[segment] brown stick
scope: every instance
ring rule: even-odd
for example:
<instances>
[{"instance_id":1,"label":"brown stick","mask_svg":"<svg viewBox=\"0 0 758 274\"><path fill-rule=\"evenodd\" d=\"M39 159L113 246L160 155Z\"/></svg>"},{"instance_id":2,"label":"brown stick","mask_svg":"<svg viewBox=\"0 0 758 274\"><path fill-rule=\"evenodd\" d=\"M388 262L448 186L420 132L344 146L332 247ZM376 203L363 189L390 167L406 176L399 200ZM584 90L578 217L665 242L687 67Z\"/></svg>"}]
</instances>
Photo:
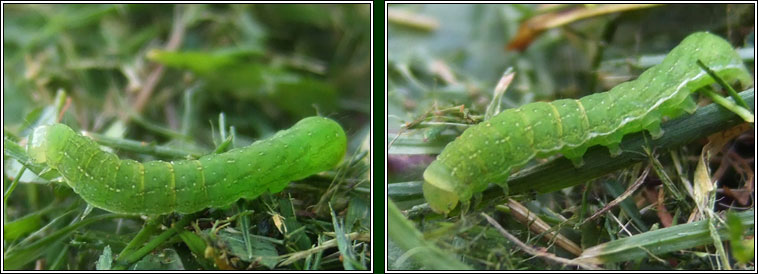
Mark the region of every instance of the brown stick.
<instances>
[{"instance_id":1,"label":"brown stick","mask_svg":"<svg viewBox=\"0 0 758 274\"><path fill-rule=\"evenodd\" d=\"M495 227L503 236L514 243L518 246L524 251L534 256L540 257L562 264L567 265L571 265L581 267L586 269L595 270L603 270L596 266L589 264L577 262L567 259L559 257L551 253L546 252L537 250L529 246L522 242L517 238L506 231L502 226L489 216L484 213L480 214L485 217L489 223Z\"/></svg>"},{"instance_id":2,"label":"brown stick","mask_svg":"<svg viewBox=\"0 0 758 274\"><path fill-rule=\"evenodd\" d=\"M145 83L140 90L136 97L134 105L134 111L137 113L141 113L147 102L153 93L159 81L162 77L165 69L162 64L158 64L149 75ZM175 8L173 25L169 40L164 48L168 51L174 51L180 46L184 36L186 28L186 24L185 20L179 11L181 6L180 5Z\"/></svg>"}]
</instances>

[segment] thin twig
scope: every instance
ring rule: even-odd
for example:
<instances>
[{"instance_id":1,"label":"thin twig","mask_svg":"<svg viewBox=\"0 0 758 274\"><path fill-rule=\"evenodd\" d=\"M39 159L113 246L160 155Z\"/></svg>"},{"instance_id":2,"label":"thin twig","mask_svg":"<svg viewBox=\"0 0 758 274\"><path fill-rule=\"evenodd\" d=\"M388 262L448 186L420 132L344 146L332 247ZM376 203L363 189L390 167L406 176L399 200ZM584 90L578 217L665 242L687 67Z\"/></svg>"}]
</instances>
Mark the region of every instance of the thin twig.
<instances>
[{"instance_id":1,"label":"thin twig","mask_svg":"<svg viewBox=\"0 0 758 274\"><path fill-rule=\"evenodd\" d=\"M589 264L575 262L571 260L559 257L551 253L546 252L537 250L529 246L522 242L517 238L506 231L502 226L489 216L484 213L480 214L485 217L489 223L495 227L503 236L514 243L518 246L524 251L534 256L541 257L561 264L568 265L576 266L591 270L602 270L602 268Z\"/></svg>"},{"instance_id":2,"label":"thin twig","mask_svg":"<svg viewBox=\"0 0 758 274\"><path fill-rule=\"evenodd\" d=\"M165 69L164 65L158 64L149 75L145 83L136 97L134 105L134 111L137 113L141 113L152 94L157 84L162 77ZM181 45L186 29L186 21L183 15L180 13L181 5L180 5L175 8L173 25L169 40L165 46L165 50L170 51L174 51Z\"/></svg>"},{"instance_id":3,"label":"thin twig","mask_svg":"<svg viewBox=\"0 0 758 274\"><path fill-rule=\"evenodd\" d=\"M537 215L514 199L509 198L507 205L513 217L523 224L528 226L531 231L544 235L549 242L554 242L559 246L573 254L578 256L582 253L582 249L575 243L561 234L555 229L548 224Z\"/></svg>"},{"instance_id":4,"label":"thin twig","mask_svg":"<svg viewBox=\"0 0 758 274\"><path fill-rule=\"evenodd\" d=\"M336 238L324 242L319 245L308 250L301 251L285 255L289 258L278 265L283 266L291 264L299 260L304 259L308 256L333 247L337 246L337 240ZM354 232L346 235L346 237L352 241L356 240L366 242L370 242L370 238L368 234L362 233Z\"/></svg>"},{"instance_id":5,"label":"thin twig","mask_svg":"<svg viewBox=\"0 0 758 274\"><path fill-rule=\"evenodd\" d=\"M18 184L25 171L27 170L27 166L23 165L16 176L16 177L13 178L11 183L7 190L5 192L3 198L3 204L5 205L7 202L8 197L10 196Z\"/></svg>"},{"instance_id":6,"label":"thin twig","mask_svg":"<svg viewBox=\"0 0 758 274\"><path fill-rule=\"evenodd\" d=\"M438 126L442 125L459 127L463 127L467 128L473 126L470 124L457 123L447 122L437 122L432 121L428 122L422 122L417 125L428 126Z\"/></svg>"},{"instance_id":7,"label":"thin twig","mask_svg":"<svg viewBox=\"0 0 758 274\"><path fill-rule=\"evenodd\" d=\"M588 222L596 218L607 211L611 209L626 199L639 188L644 181L648 174L650 170L651 165L648 165L639 178L635 181L633 185L631 186L623 193L600 210L596 212L591 216L583 221L580 225L583 225Z\"/></svg>"}]
</instances>

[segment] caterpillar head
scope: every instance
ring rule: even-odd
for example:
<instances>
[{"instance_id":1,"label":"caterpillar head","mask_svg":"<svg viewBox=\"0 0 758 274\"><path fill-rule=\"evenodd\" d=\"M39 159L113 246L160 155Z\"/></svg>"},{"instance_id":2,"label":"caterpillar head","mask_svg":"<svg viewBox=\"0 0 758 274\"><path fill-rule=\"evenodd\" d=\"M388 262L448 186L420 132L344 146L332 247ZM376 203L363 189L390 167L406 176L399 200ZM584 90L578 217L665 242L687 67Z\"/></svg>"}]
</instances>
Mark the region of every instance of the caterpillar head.
<instances>
[{"instance_id":1,"label":"caterpillar head","mask_svg":"<svg viewBox=\"0 0 758 274\"><path fill-rule=\"evenodd\" d=\"M56 167L58 163L61 159L60 154L60 149L64 147L66 142L71 140L68 137L72 134L76 134L73 130L62 124L54 124L36 127L29 137L30 139L28 143L27 151L33 162L38 163L45 163L52 167Z\"/></svg>"},{"instance_id":2,"label":"caterpillar head","mask_svg":"<svg viewBox=\"0 0 758 274\"><path fill-rule=\"evenodd\" d=\"M34 163L43 163L47 162L47 155L46 151L48 146L47 143L47 134L49 130L50 126L45 125L35 128L34 131L29 136L29 140L27 149L28 153Z\"/></svg>"},{"instance_id":3,"label":"caterpillar head","mask_svg":"<svg viewBox=\"0 0 758 274\"><path fill-rule=\"evenodd\" d=\"M436 160L428 166L423 175L424 179L423 190L424 197L432 209L436 212L446 214L457 206L459 199L459 194L455 191L458 179L454 177L448 167Z\"/></svg>"}]
</instances>

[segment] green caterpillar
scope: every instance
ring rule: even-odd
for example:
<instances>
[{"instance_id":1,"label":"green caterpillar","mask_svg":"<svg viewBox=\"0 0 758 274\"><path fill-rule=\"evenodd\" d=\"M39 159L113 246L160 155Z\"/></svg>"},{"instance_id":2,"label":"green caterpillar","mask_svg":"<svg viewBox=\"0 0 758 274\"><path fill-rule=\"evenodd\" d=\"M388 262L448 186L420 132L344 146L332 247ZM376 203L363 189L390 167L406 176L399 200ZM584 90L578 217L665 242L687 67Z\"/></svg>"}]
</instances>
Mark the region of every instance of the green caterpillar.
<instances>
[{"instance_id":1,"label":"green caterpillar","mask_svg":"<svg viewBox=\"0 0 758 274\"><path fill-rule=\"evenodd\" d=\"M646 130L656 139L663 134L660 125L663 116L671 117L694 112L698 106L689 94L715 81L695 63L700 60L722 78L729 80L738 80L745 86L752 84L752 78L738 55L728 42L717 36L706 32L698 32L690 35L668 54L661 63L646 70L635 80L623 83L606 92L589 95L578 100L564 99L548 102L535 102L513 109L506 110L490 119L465 130L461 136L447 145L440 155L427 168L424 173L423 194L431 208L437 212L446 213L453 209L459 201L467 203L473 194L481 192L491 183L499 184L507 189L506 181L512 169L521 167L535 157L543 158L559 153L571 160L578 166L582 164L582 156L589 146L600 145L608 147L612 155L620 154L619 144L623 136L630 133Z\"/></svg>"},{"instance_id":2,"label":"green caterpillar","mask_svg":"<svg viewBox=\"0 0 758 274\"><path fill-rule=\"evenodd\" d=\"M35 162L46 163L51 167L57 169L70 187L91 205L116 213L141 214L192 213L208 207L220 207L228 205L240 198L253 199L268 190L273 193L282 191L288 183L334 167L342 160L346 151L346 136L340 125L331 119L320 117L307 117L286 130L279 131L272 137L257 141L247 147L237 148L224 153L207 155L195 160L139 162L127 159L121 160L114 154L102 151L94 141L76 133L70 128L62 124L38 127L33 133L29 151Z\"/></svg>"}]
</instances>

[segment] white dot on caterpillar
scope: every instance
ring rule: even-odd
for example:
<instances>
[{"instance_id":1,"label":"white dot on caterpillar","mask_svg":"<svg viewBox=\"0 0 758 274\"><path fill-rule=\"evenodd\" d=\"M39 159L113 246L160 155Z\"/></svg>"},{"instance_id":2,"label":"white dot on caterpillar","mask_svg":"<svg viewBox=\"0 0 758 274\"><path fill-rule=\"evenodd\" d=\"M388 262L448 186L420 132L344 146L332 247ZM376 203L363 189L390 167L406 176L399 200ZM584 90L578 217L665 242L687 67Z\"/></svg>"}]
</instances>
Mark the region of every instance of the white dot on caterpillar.
<instances>
[{"instance_id":1,"label":"white dot on caterpillar","mask_svg":"<svg viewBox=\"0 0 758 274\"><path fill-rule=\"evenodd\" d=\"M312 132L309 131L307 134L308 136L312 136Z\"/></svg>"},{"instance_id":2,"label":"white dot on caterpillar","mask_svg":"<svg viewBox=\"0 0 758 274\"><path fill-rule=\"evenodd\" d=\"M228 158L227 163L231 164L235 162L235 160L233 159L229 159Z\"/></svg>"}]
</instances>

